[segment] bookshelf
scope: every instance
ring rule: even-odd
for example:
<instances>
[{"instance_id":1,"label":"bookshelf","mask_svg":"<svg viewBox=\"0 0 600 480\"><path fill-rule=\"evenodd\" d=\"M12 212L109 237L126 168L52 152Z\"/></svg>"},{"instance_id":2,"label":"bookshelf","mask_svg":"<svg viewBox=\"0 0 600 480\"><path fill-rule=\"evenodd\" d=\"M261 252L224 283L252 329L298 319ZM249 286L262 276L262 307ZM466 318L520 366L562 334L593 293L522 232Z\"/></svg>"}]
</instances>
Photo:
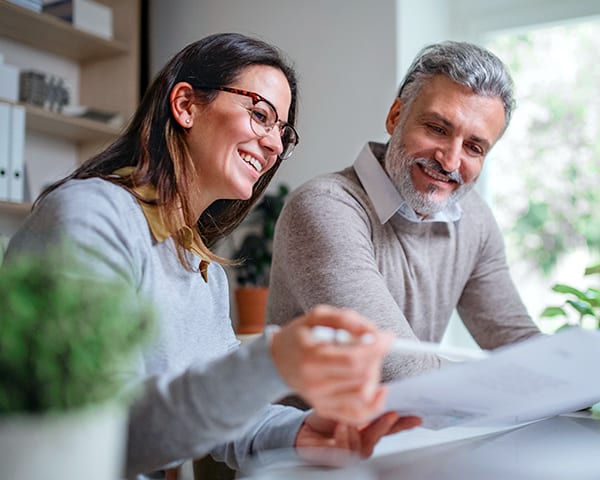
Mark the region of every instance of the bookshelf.
<instances>
[{"instance_id":1,"label":"bookshelf","mask_svg":"<svg viewBox=\"0 0 600 480\"><path fill-rule=\"evenodd\" d=\"M21 43L78 61L88 61L103 58L107 58L122 54L127 54L129 48L126 43L116 40L107 40L75 28L65 21L43 13L39 13L4 0L0 0L0 35L8 37Z\"/></svg>"},{"instance_id":2,"label":"bookshelf","mask_svg":"<svg viewBox=\"0 0 600 480\"><path fill-rule=\"evenodd\" d=\"M140 21L141 0L95 0L113 9L113 39L106 39L81 30L62 20L47 14L37 12L4 0L0 0L0 38L4 38L47 54L49 58L63 58L75 63L79 74L79 98L72 99L73 102L103 110L118 112L125 121L131 117L139 101L140 51ZM29 105L24 105L26 109L26 132L40 133L51 139L61 139L74 146L78 163L82 162L115 139L121 130L98 121L66 116ZM16 219L25 217L30 208L30 204L19 205L8 202L0 202L0 234L7 235L11 234L4 225L14 226Z\"/></svg>"}]
</instances>

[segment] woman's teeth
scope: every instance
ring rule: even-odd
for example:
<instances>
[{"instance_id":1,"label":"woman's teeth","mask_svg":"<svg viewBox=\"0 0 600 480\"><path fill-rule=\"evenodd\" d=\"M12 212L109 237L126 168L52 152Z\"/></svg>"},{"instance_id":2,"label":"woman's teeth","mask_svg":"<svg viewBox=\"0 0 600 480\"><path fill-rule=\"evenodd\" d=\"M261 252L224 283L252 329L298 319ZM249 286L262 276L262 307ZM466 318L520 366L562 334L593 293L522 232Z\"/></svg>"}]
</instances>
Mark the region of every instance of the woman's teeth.
<instances>
[{"instance_id":1,"label":"woman's teeth","mask_svg":"<svg viewBox=\"0 0 600 480\"><path fill-rule=\"evenodd\" d=\"M254 167L255 170L259 173L261 173L263 167L259 161L250 155L248 154L240 154L241 158L247 163Z\"/></svg>"}]
</instances>

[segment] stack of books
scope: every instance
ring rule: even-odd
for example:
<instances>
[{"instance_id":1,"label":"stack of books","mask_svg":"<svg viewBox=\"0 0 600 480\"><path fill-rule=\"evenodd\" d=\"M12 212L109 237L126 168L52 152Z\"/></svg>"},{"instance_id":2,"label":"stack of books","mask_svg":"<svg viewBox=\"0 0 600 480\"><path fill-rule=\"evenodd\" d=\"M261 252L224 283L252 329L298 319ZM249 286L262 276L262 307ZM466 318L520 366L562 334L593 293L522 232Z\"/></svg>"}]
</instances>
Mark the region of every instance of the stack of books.
<instances>
[{"instance_id":1,"label":"stack of books","mask_svg":"<svg viewBox=\"0 0 600 480\"><path fill-rule=\"evenodd\" d=\"M43 5L43 0L9 0L10 2L24 7L41 13Z\"/></svg>"}]
</instances>

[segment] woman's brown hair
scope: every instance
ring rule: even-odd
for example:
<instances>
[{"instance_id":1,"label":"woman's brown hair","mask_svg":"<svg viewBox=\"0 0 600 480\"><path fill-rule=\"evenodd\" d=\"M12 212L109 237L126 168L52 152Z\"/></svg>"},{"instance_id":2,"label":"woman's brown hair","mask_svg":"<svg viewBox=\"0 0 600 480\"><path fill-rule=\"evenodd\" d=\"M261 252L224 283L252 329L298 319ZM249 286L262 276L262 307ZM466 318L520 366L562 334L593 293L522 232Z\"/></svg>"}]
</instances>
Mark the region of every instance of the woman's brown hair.
<instances>
[{"instance_id":1,"label":"woman's brown hair","mask_svg":"<svg viewBox=\"0 0 600 480\"><path fill-rule=\"evenodd\" d=\"M193 226L194 237L209 258L219 261L226 261L209 250L216 242L233 231L243 219L264 191L282 162L279 157L274 166L260 178L254 186L252 197L247 200L218 200L203 212L199 219L195 218L189 202L191 185L186 179L194 178L196 174L184 140L185 129L176 122L171 113L169 97L172 89L178 82L187 82L193 85L227 86L234 82L248 66L263 65L278 68L287 78L291 92L291 101L287 122L295 126L297 105L297 84L295 72L278 49L260 40L234 33L223 33L206 37L185 47L166 64L150 85L126 130L113 144L84 163L69 175L46 188L37 200L36 204L49 193L69 180L99 177L126 188L141 201L158 206L164 221L176 244L180 262L188 271L192 268L185 252L184 239L179 235L181 214L186 225ZM149 184L156 188L158 197L154 199L141 198L132 188ZM207 104L214 100L219 93L214 91L198 92L200 102ZM124 167L132 167L131 176L115 176L114 172Z\"/></svg>"}]
</instances>

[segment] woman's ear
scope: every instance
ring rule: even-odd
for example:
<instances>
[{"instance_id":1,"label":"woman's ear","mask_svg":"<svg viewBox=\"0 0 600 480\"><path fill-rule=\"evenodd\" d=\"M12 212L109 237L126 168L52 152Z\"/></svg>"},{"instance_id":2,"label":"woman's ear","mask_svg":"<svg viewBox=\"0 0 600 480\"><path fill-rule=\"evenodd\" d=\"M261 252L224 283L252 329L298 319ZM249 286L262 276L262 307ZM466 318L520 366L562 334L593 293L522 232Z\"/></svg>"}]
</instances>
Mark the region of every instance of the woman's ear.
<instances>
[{"instance_id":1,"label":"woman's ear","mask_svg":"<svg viewBox=\"0 0 600 480\"><path fill-rule=\"evenodd\" d=\"M391 106L388 115L386 119L386 129L389 134L392 135L400 119L401 114L402 110L402 102L400 98L396 98L394 102Z\"/></svg>"},{"instance_id":2,"label":"woman's ear","mask_svg":"<svg viewBox=\"0 0 600 480\"><path fill-rule=\"evenodd\" d=\"M172 88L170 95L170 101L171 111L174 118L183 128L190 128L193 124L193 114L192 109L193 101L192 101L194 93L193 87L188 82L179 82Z\"/></svg>"}]
</instances>

